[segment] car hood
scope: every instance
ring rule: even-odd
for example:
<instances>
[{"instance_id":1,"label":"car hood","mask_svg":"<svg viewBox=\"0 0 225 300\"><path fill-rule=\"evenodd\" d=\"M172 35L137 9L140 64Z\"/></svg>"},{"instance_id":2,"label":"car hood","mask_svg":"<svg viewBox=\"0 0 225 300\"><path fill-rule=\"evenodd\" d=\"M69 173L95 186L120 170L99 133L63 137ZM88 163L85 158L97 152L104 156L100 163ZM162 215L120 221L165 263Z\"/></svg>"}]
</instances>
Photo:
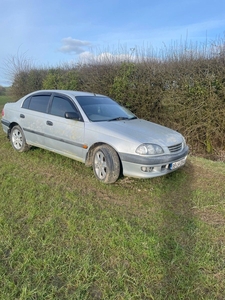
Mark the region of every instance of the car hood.
<instances>
[{"instance_id":1,"label":"car hood","mask_svg":"<svg viewBox=\"0 0 225 300\"><path fill-rule=\"evenodd\" d=\"M100 122L92 123L93 129L105 134L126 140L130 141L131 140L142 143L153 143L160 144L166 146L170 146L179 143L183 141L181 134L171 129L148 121L140 119L135 119L133 120L124 120L118 121Z\"/></svg>"}]
</instances>

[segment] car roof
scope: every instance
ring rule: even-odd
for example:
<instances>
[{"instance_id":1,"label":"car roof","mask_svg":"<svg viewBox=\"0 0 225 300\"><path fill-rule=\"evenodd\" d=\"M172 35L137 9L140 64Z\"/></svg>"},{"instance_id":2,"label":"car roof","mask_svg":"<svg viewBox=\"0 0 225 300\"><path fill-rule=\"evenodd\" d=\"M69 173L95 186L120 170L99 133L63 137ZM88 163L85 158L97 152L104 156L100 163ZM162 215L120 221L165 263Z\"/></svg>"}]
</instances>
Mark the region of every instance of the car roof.
<instances>
[{"instance_id":1,"label":"car roof","mask_svg":"<svg viewBox=\"0 0 225 300\"><path fill-rule=\"evenodd\" d=\"M76 96L74 97L79 96L104 96L104 95L88 92L81 91L67 90L40 90L33 92L28 95L33 95L41 93L56 93L63 94L69 96Z\"/></svg>"}]
</instances>

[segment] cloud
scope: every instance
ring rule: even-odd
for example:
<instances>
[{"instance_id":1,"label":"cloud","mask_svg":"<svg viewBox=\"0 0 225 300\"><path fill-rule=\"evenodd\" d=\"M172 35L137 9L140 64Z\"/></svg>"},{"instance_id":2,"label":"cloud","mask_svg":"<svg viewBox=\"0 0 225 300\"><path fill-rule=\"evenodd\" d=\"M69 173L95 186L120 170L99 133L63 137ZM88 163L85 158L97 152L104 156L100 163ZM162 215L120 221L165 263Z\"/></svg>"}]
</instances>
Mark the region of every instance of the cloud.
<instances>
[{"instance_id":1,"label":"cloud","mask_svg":"<svg viewBox=\"0 0 225 300\"><path fill-rule=\"evenodd\" d=\"M60 52L72 54L80 54L86 51L85 48L91 46L91 43L87 41L85 41L74 39L70 37L62 39L62 44L63 44L59 50Z\"/></svg>"},{"instance_id":2,"label":"cloud","mask_svg":"<svg viewBox=\"0 0 225 300\"><path fill-rule=\"evenodd\" d=\"M128 62L134 61L132 62L138 61L138 56L133 53L134 52L128 53L115 54L108 52L103 52L97 55L87 51L85 51L79 55L79 59L80 63L98 63L98 64L110 62L117 62L130 61Z\"/></svg>"}]
</instances>

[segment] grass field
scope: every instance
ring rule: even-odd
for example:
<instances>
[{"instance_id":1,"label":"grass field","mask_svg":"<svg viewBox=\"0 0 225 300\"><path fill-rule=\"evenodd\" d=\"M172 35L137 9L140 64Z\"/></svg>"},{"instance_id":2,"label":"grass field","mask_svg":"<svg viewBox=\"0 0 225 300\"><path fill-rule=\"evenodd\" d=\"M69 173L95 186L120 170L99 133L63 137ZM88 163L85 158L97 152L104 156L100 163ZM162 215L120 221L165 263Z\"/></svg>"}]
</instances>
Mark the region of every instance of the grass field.
<instances>
[{"instance_id":1,"label":"grass field","mask_svg":"<svg viewBox=\"0 0 225 300\"><path fill-rule=\"evenodd\" d=\"M103 185L95 179L92 170L80 163L47 151L35 148L25 153L18 153L14 151L2 130L0 130L0 300L51 299L113 299L117 300L146 299L194 299L225 299L225 164L194 157L189 157L185 167L164 177L147 180L141 180L129 178L122 178L113 185ZM0 96L0 109L8 99Z\"/></svg>"}]
</instances>

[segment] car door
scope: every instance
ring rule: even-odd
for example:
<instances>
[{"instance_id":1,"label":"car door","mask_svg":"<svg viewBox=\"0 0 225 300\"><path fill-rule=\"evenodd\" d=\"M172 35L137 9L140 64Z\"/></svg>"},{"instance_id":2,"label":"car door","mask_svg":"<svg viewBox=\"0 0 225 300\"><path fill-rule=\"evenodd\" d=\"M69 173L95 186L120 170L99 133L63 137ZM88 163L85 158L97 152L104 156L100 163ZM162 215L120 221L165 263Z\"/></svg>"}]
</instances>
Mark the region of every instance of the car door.
<instances>
[{"instance_id":1,"label":"car door","mask_svg":"<svg viewBox=\"0 0 225 300\"><path fill-rule=\"evenodd\" d=\"M65 118L65 113L80 114L72 100L66 97L61 95L53 94L49 110L49 113L46 120L45 129L45 144L49 150L83 161L84 161L83 153L84 131L84 123L82 119L78 120Z\"/></svg>"},{"instance_id":2,"label":"car door","mask_svg":"<svg viewBox=\"0 0 225 300\"><path fill-rule=\"evenodd\" d=\"M20 113L20 125L24 132L27 143L33 145L40 147L45 147L45 138L44 136L46 120L47 112L51 95L51 93L42 93L40 94L36 94L26 98L22 105Z\"/></svg>"}]
</instances>

